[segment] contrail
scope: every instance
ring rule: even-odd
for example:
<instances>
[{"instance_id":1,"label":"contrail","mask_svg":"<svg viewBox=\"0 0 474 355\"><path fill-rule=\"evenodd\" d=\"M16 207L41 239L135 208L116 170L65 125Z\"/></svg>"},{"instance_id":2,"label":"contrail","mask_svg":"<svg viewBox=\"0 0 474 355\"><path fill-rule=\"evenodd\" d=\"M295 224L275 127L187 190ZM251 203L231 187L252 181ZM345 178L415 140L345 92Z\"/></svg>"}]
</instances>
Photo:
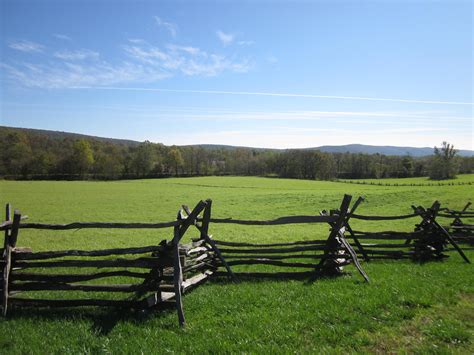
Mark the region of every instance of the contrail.
<instances>
[{"instance_id":1,"label":"contrail","mask_svg":"<svg viewBox=\"0 0 474 355\"><path fill-rule=\"evenodd\" d=\"M230 91L210 90L198 90L176 89L147 88L131 87L89 86L74 86L69 89L81 89L104 90L136 91L160 92L181 93L213 94L222 95L237 95L260 96L285 97L310 98L325 99L348 100L382 101L391 102L426 104L458 105L474 105L474 103L470 102L437 101L433 100L416 100L410 99L388 98L367 97L349 96L318 95L308 94L283 93L261 92Z\"/></svg>"}]
</instances>

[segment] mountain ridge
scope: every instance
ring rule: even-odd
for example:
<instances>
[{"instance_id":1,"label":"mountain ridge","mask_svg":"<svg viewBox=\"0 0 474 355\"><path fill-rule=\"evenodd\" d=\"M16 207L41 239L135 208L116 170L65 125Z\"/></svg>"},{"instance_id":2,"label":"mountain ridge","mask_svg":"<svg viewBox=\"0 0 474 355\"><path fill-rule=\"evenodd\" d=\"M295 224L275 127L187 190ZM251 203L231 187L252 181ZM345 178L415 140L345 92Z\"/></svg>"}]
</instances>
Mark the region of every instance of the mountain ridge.
<instances>
[{"instance_id":1,"label":"mountain ridge","mask_svg":"<svg viewBox=\"0 0 474 355\"><path fill-rule=\"evenodd\" d=\"M379 154L391 156L400 156L409 155L415 157L429 156L433 154L433 147L418 147L396 146L381 146L358 144L334 145L327 145L305 148L258 148L254 147L238 146L215 144L193 144L191 145L182 145L183 147L190 146L201 147L209 149L250 149L262 151L264 150L271 151L300 150L317 150L330 153L347 153ZM36 134L42 134L54 139L62 139L66 138L77 139L90 139L129 146L136 146L142 142L128 139L110 138L69 132L39 129L0 126L0 130L4 128L29 132ZM460 156L465 156L469 157L474 156L474 150L466 150L462 149L457 151Z\"/></svg>"}]
</instances>

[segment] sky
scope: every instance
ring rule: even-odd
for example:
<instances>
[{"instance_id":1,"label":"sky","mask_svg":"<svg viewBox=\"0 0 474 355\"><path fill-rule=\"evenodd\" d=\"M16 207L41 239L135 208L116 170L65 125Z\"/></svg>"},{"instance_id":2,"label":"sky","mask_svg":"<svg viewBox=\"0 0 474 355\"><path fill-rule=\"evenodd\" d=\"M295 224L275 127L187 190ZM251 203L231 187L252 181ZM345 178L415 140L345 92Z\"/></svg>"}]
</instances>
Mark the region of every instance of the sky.
<instances>
[{"instance_id":1,"label":"sky","mask_svg":"<svg viewBox=\"0 0 474 355\"><path fill-rule=\"evenodd\" d=\"M0 125L64 131L107 137L157 142L169 145L218 144L275 148L298 148L358 143L362 144L431 147L447 141L462 149L474 149L473 130L473 3L469 1L258 1L182 1L0 0Z\"/></svg>"}]
</instances>

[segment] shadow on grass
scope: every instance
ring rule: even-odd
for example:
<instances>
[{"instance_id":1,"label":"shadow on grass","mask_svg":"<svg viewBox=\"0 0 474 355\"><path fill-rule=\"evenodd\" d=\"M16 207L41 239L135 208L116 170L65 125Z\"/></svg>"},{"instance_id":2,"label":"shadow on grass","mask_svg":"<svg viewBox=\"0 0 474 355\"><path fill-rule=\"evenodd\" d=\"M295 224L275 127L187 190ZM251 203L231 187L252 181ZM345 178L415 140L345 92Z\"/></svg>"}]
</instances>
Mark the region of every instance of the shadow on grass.
<instances>
[{"instance_id":1,"label":"shadow on grass","mask_svg":"<svg viewBox=\"0 0 474 355\"><path fill-rule=\"evenodd\" d=\"M167 301L147 309L134 309L123 307L102 307L88 306L80 307L36 308L28 307L22 308L18 307L14 307L10 311L9 315L6 320L28 319L74 321L80 319L88 320L92 322L91 330L95 333L102 336L106 336L114 329L116 325L122 322L145 323L152 318L154 319L164 317L171 313L175 314L176 304L172 301ZM311 285L317 281L324 280L329 280L345 276L353 275L349 272L340 272L328 275L327 273L314 271L291 275L291 273L254 273L247 275L237 273L238 277L235 281L225 275L213 276L208 281L214 284L227 285L242 282L257 284L269 282L279 282L298 281L305 285ZM187 294L200 287L199 285L189 290ZM364 283L363 279L355 282Z\"/></svg>"},{"instance_id":2,"label":"shadow on grass","mask_svg":"<svg viewBox=\"0 0 474 355\"><path fill-rule=\"evenodd\" d=\"M340 272L332 274L328 274L324 272L317 272L300 273L303 275L289 275L285 275L285 273L273 273L269 272L255 273L250 273L247 275L244 273L238 273L235 280L233 280L229 277L224 275L214 276L210 277L210 282L215 284L226 285L230 283L248 282L257 283L262 283L270 281L276 282L299 281L306 285L310 285L321 280L330 280L345 276L351 276L353 272ZM365 283L362 279L360 283Z\"/></svg>"},{"instance_id":3,"label":"shadow on grass","mask_svg":"<svg viewBox=\"0 0 474 355\"><path fill-rule=\"evenodd\" d=\"M18 308L14 308L5 320L5 321L22 319L26 319L74 321L80 319L88 320L92 322L91 330L98 335L105 336L111 332L117 324L122 322L145 323L152 318L163 317L174 311L175 307L174 303L164 303L149 309L143 310L136 310L128 308L116 307L97 307L89 306L73 308Z\"/></svg>"}]
</instances>

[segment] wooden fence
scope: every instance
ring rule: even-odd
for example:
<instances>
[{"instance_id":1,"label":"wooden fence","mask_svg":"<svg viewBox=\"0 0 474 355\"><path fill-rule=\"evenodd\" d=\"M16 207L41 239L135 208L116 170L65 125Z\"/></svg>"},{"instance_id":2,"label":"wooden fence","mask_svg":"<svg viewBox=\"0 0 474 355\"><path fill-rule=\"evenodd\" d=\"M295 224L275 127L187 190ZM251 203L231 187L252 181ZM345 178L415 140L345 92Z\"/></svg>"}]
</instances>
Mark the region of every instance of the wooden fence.
<instances>
[{"instance_id":1,"label":"wooden fence","mask_svg":"<svg viewBox=\"0 0 474 355\"><path fill-rule=\"evenodd\" d=\"M413 232L389 231L370 232L353 230L347 222L345 226L350 233L351 240L359 255L366 261L373 259L411 259L417 261L426 261L440 259L447 257L445 252L453 250L457 251L464 260L469 263L470 261L459 246L455 238L448 231L449 227L444 227L437 221L437 217L443 217L452 218L451 214L441 213L447 209L440 209L440 204L437 200L431 207L426 209L421 206L416 207L412 206L413 214L394 216L367 216L354 214L355 210L352 211L351 218L360 220L375 221L401 220L417 218L422 220L415 224Z\"/></svg>"},{"instance_id":2,"label":"wooden fence","mask_svg":"<svg viewBox=\"0 0 474 355\"><path fill-rule=\"evenodd\" d=\"M360 264L358 256L367 261L374 259L410 259L426 261L445 257L448 243L469 263L468 259L449 232L435 220L439 216L454 218L452 225L459 225L461 216L472 217L465 206L463 211L442 210L437 202L427 209L415 206L412 214L399 216L367 216L354 214L364 198L359 198L350 208L351 196L345 195L338 210L322 211L317 215L288 216L266 221L211 218L212 200L200 201L192 210L183 205L174 221L157 223L90 223L52 224L26 223L18 211L13 212L9 204L6 210L6 220L0 227L5 233L4 246L2 253L1 297L2 311L5 317L11 307L50 307L105 306L125 307L135 309L147 309L166 304L174 304L177 310L180 326L185 324L182 299L184 293L213 276L224 276L234 280L247 277L282 278L308 278L324 275L339 275L345 265L353 264L365 280L370 281ZM94 250L71 250L35 252L28 248L16 247L20 229L53 230L57 231L77 229L156 229L173 228L171 238L152 245L141 247ZM260 226L323 223L329 225L329 234L325 240L319 239L265 244L237 242L215 239L209 234L210 223ZM350 228L350 219L383 221L384 220L422 218L412 232L361 232ZM97 298L64 298L63 291L90 292L100 292ZM190 227L197 230L199 236L187 244L182 244L181 240ZM258 269L245 272L233 272L233 266L249 265ZM53 291L53 298L36 298L39 291ZM101 282L111 278L120 279L120 283ZM272 266L271 271L261 272L262 265ZM129 295L126 299L113 297L116 293ZM103 298L102 292L110 292L111 297Z\"/></svg>"},{"instance_id":3,"label":"wooden fence","mask_svg":"<svg viewBox=\"0 0 474 355\"><path fill-rule=\"evenodd\" d=\"M474 218L474 211L466 211L471 206L471 202L468 202L462 210L457 210L445 209L443 216L445 217L452 218L452 222L447 228L455 240L460 243L466 243L474 245L474 224L465 222L465 220L470 218Z\"/></svg>"},{"instance_id":4,"label":"wooden fence","mask_svg":"<svg viewBox=\"0 0 474 355\"><path fill-rule=\"evenodd\" d=\"M308 271L284 272L248 272L236 274L238 278L247 277L282 278L280 277L303 278L312 277L320 275L336 275L341 273L342 267L353 263L364 279L370 281L358 260L357 255L351 245L346 239L344 226L347 222L350 209L351 196L345 195L337 214L314 216L302 216L282 217L276 220L266 221L211 219L212 223L231 223L245 225L278 225L300 223L327 223L330 227L329 235L326 240L308 240L283 243L260 244L233 242L218 240L214 241L229 266L242 265L268 265L287 268L294 268L298 270L304 269ZM217 276L223 274L216 272Z\"/></svg>"},{"instance_id":5,"label":"wooden fence","mask_svg":"<svg viewBox=\"0 0 474 355\"><path fill-rule=\"evenodd\" d=\"M21 215L17 210L11 217L11 207L7 205L6 220L0 227L5 233L2 266L2 284L1 289L2 313L6 316L10 306L59 307L90 306L114 306L141 309L153 307L171 300L175 301L179 316L180 324L184 324L184 315L182 310L181 295L194 286L204 281L212 274L213 266L205 267L210 260L210 255L201 247L202 241L182 245L180 241L190 226L197 226L203 233L207 233L210 214L210 201L200 201L185 218L181 209L175 221L162 223L74 223L62 225L55 224L21 223ZM142 247L98 250L70 250L39 252L34 252L27 248L16 247L19 229L63 230L92 228L123 229L156 229L173 227L173 235L170 241L163 240L155 245ZM65 298L46 299L42 298L18 297L17 294L38 291L73 291L127 293L132 296L127 299L79 298L75 299ZM112 277L120 277L139 281L132 283L111 284L81 283L87 281L99 280ZM54 270L69 270L73 268L74 272L59 273ZM204 210L204 218L199 216ZM79 273L84 269L90 272Z\"/></svg>"}]
</instances>

